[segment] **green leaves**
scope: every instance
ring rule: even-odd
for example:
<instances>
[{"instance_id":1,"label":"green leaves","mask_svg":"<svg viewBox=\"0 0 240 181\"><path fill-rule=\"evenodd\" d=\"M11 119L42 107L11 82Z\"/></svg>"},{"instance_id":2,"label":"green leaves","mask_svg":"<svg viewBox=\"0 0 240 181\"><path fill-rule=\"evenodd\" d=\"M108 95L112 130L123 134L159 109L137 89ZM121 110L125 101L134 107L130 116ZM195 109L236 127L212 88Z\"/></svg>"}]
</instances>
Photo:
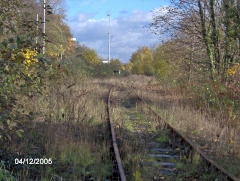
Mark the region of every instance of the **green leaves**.
<instances>
[{"instance_id":1,"label":"green leaves","mask_svg":"<svg viewBox=\"0 0 240 181\"><path fill-rule=\"evenodd\" d=\"M5 169L5 165L4 161L0 161L0 180L5 180L12 181L16 180L12 175L10 171L9 173L9 171Z\"/></svg>"}]
</instances>

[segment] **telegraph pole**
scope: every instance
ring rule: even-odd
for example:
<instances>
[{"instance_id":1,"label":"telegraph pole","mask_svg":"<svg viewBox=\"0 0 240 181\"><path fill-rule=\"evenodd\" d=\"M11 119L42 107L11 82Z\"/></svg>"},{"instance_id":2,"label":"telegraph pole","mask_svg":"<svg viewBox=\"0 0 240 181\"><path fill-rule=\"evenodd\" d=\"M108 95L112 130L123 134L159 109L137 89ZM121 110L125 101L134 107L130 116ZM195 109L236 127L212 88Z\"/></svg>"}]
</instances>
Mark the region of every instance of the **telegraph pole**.
<instances>
[{"instance_id":1,"label":"telegraph pole","mask_svg":"<svg viewBox=\"0 0 240 181\"><path fill-rule=\"evenodd\" d=\"M36 47L38 43L38 36L39 26L38 28L39 20L39 16L37 12L36 23L37 27L36 28Z\"/></svg>"},{"instance_id":2,"label":"telegraph pole","mask_svg":"<svg viewBox=\"0 0 240 181\"><path fill-rule=\"evenodd\" d=\"M109 18L109 24L108 37L108 63L110 63L110 13L107 14L107 15Z\"/></svg>"},{"instance_id":3,"label":"telegraph pole","mask_svg":"<svg viewBox=\"0 0 240 181\"><path fill-rule=\"evenodd\" d=\"M45 45L46 31L46 0L44 0L43 7L43 33L42 48L42 53L45 54Z\"/></svg>"}]
</instances>

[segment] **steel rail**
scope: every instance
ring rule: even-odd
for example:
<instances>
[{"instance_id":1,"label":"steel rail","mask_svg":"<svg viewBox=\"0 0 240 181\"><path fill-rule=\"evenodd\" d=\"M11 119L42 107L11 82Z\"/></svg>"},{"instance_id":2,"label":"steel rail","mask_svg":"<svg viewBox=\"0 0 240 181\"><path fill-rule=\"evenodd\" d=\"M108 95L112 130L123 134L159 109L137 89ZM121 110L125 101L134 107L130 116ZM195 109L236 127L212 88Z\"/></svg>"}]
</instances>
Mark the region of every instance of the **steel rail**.
<instances>
[{"instance_id":1,"label":"steel rail","mask_svg":"<svg viewBox=\"0 0 240 181\"><path fill-rule=\"evenodd\" d=\"M197 153L209 163L213 166L219 171L226 175L229 180L234 181L240 181L240 179L235 176L232 174L228 172L228 171L218 164L213 160L209 158L208 157L201 149L188 138L184 135L178 131L173 127L165 120L154 110L152 108L145 100L136 93L139 99L145 104L146 104L150 111L152 112L164 122L169 129L170 129L180 137L187 143L192 147L192 149L196 151L196 153Z\"/></svg>"},{"instance_id":2,"label":"steel rail","mask_svg":"<svg viewBox=\"0 0 240 181\"><path fill-rule=\"evenodd\" d=\"M119 173L121 181L127 181L125 173L123 168L121 159L117 143L116 136L113 125L113 121L112 119L110 109L111 111L111 95L113 88L113 86L109 91L108 98L108 102L107 109L108 115L110 126L112 141L112 143L113 147L116 160Z\"/></svg>"}]
</instances>

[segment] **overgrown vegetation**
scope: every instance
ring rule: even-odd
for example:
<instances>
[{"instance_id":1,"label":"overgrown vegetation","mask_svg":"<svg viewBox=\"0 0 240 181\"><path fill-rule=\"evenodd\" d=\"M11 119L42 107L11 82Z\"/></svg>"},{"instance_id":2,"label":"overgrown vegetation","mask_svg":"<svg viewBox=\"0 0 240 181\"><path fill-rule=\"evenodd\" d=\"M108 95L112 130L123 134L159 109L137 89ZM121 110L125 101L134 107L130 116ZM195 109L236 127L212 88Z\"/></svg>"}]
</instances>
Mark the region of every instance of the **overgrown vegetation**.
<instances>
[{"instance_id":1,"label":"overgrown vegetation","mask_svg":"<svg viewBox=\"0 0 240 181\"><path fill-rule=\"evenodd\" d=\"M234 129L239 127L240 97L240 75L239 38L240 32L238 27L240 27L239 20L239 0L208 1L202 0L197 0L189 2L172 0L170 6L161 8L153 12L153 22L150 27L154 33L158 34L160 38L164 35L172 35L170 40L164 42L160 45L152 50L148 47L144 47L132 54L129 66L131 71L137 74L154 75L163 84L173 88L185 97L191 99L192 105L196 109L200 109L212 114L220 114L229 121L220 124L223 126L228 125Z\"/></svg>"},{"instance_id":2,"label":"overgrown vegetation","mask_svg":"<svg viewBox=\"0 0 240 181\"><path fill-rule=\"evenodd\" d=\"M69 29L63 22L64 15L54 9L58 7L60 1L48 1L48 7L52 6L51 15L47 15L49 27L46 33L46 54L42 55L42 50L41 41L42 37L41 30L42 19L40 18L39 22L35 22L36 14L42 14L42 5L35 2L36 1L0 1L1 20L0 27L1 31L0 38L0 74L1 78L0 87L0 158L1 162L0 167L0 180L56 180L60 179L75 180L103 180L111 176L112 170L112 164L110 159L109 148L108 128L105 113L105 100L108 87L100 89L103 91L94 92L98 89L97 84L89 84L91 79L87 79L89 70L74 70L70 63L75 63L67 59L69 53L74 52L75 46L70 40L71 36ZM96 53L92 50L87 49L83 51L85 57L80 57L79 62L87 62L88 69L99 64ZM50 159L52 164L41 165L15 164L16 159L31 159L29 158Z\"/></svg>"},{"instance_id":3,"label":"overgrown vegetation","mask_svg":"<svg viewBox=\"0 0 240 181\"><path fill-rule=\"evenodd\" d=\"M158 84L153 80L147 80L142 77L137 78L131 77L135 81L131 82L133 86L137 91L139 95L143 97L147 102L151 104L154 109L160 114L162 120L166 121L176 129L186 136L191 140L212 159L214 160L231 173L238 177L240 168L239 161L240 157L239 150L239 144L240 142L238 134L239 132L239 125L232 125L232 120L227 116L223 110L218 110L214 112L209 110L214 108L210 107L206 109L198 106L202 103L195 102L197 101L191 97L186 97L171 88ZM149 84L144 86L141 84L143 79L144 79L144 82L149 82ZM190 170L194 172L194 170Z\"/></svg>"},{"instance_id":4,"label":"overgrown vegetation","mask_svg":"<svg viewBox=\"0 0 240 181\"><path fill-rule=\"evenodd\" d=\"M155 11L152 28L155 33L165 33L173 35L170 40L164 42L153 49L143 47L133 53L129 64L123 65L118 59L112 60L110 64L103 64L96 51L83 45L77 45L70 40L71 36L69 28L64 22L64 12L60 10L61 0L47 0L47 11L46 54L42 54L42 4L33 0L0 0L0 130L0 180L45 180L58 179L81 180L101 180L111 177L111 164L109 150L108 131L105 112L105 100L108 88L113 85L122 86L122 82L115 79L100 80L91 78L108 78L113 76L118 77L132 74L143 74L148 76L131 76L123 81L127 86L136 85L138 91L144 96L143 82L149 90L158 91L157 95L147 95L147 100L155 104L168 121L184 133L197 140L199 144L212 150L216 149L217 155L226 155L239 159L240 99L239 19L239 0L208 1L202 0L195 0L190 2L173 0L171 6L165 7L166 13ZM32 166L14 165L14 158L52 158L54 165ZM137 167L132 174L135 179L143 179ZM124 126L130 130L134 129L134 125L128 122ZM130 163L134 165L135 156ZM156 76L157 81L149 76ZM160 81L161 86L157 85ZM37 22L37 13L39 17Z\"/></svg>"},{"instance_id":5,"label":"overgrown vegetation","mask_svg":"<svg viewBox=\"0 0 240 181\"><path fill-rule=\"evenodd\" d=\"M82 74L83 73L89 76L90 77L99 77L108 78L113 76L118 77L125 76L129 74L131 72L125 67L127 66L123 64L117 59L112 59L110 63L104 63L101 61L101 57L98 56L95 50L89 48L83 45L78 45L75 50L75 52L69 59L66 63L68 68L73 74L74 75Z\"/></svg>"},{"instance_id":6,"label":"overgrown vegetation","mask_svg":"<svg viewBox=\"0 0 240 181\"><path fill-rule=\"evenodd\" d=\"M210 157L218 155L221 157L228 152L222 148L233 150L233 145L227 148L225 140L210 140L218 138L215 134L220 130L218 126L217 119L210 122L199 112L194 112L194 110L184 105L179 104L179 94L176 95L164 89L152 77L140 76L131 76L126 78L120 79L121 85L120 89L113 90L112 99L112 114L117 134L118 142L126 174L128 180L192 180L196 179L205 180L215 180L213 179L228 180L225 176L217 172L202 160L198 154L192 156L182 153L179 160L172 156L172 165L176 164L176 168L169 168L167 172L162 172L160 164L163 162L170 162L169 159L165 159L158 157L159 152L163 155L159 148L172 150L165 153L170 155L179 154L182 145L183 150L187 149L187 145L183 146L181 142L177 143L178 141L174 142L177 138L173 138L170 130L163 128L165 127L163 121L167 121L183 134L188 136L205 151L206 148ZM153 104L160 113L161 118L157 117L139 102L138 102L135 94L136 92L146 100ZM232 167L228 166L230 173L238 174L239 166L236 161ZM133 91L123 93L123 89L128 90L129 83L134 88ZM221 136L230 138L230 135L226 135L224 132ZM162 167L167 169L170 164ZM179 147L176 148L176 144L180 144ZM239 149L235 147L235 152ZM226 162L228 157L224 157ZM155 158L153 154L157 154ZM232 137L236 141L238 140Z\"/></svg>"}]
</instances>

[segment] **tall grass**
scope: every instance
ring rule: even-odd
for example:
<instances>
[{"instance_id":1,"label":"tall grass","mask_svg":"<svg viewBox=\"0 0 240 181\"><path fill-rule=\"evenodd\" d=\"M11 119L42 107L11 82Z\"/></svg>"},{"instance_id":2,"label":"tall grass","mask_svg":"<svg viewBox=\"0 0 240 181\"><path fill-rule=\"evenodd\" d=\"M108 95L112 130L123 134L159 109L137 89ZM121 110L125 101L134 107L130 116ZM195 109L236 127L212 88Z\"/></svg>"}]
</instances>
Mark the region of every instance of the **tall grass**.
<instances>
[{"instance_id":1,"label":"tall grass","mask_svg":"<svg viewBox=\"0 0 240 181\"><path fill-rule=\"evenodd\" d=\"M226 155L236 158L240 158L239 148L240 142L239 133L240 129L236 113L227 111L221 109L213 112L209 111L212 105L200 106L201 101L197 101L191 92L187 94L180 94L178 90L161 84L152 77L132 75L127 77L102 79L91 79L83 76L78 79L63 79L62 82L49 82L42 96L22 97L18 98L19 103L15 110L21 110L29 118L22 122L21 127L25 132L20 136L13 135L10 141L5 143L1 148L2 153L1 157L4 161L4 169L13 173L13 176L21 180L44 180L58 179L85 180L89 179L102 180L111 176L111 162L109 150L110 144L109 140L106 110L106 101L109 88L115 86L122 88L134 88L135 92L141 96L157 110L165 120L190 138L205 150L219 157ZM14 158L18 157L49 157L53 158L53 165L25 167L21 165L14 165ZM123 120L125 118L120 110L114 109L115 120ZM130 150L132 146L130 142L125 144L125 149ZM116 127L121 127L124 123L120 121L116 123ZM134 174L140 178L137 167ZM232 121L236 119L236 124Z\"/></svg>"},{"instance_id":2,"label":"tall grass","mask_svg":"<svg viewBox=\"0 0 240 181\"><path fill-rule=\"evenodd\" d=\"M45 95L37 97L33 97L30 101L23 97L18 99L19 103L23 106L22 110L26 110L26 114L30 115L29 120L25 120L22 124L22 128L24 132L21 137L15 136L7 144L2 147L4 153L3 158L6 162L6 169L10 170L15 178L22 180L50 180L54 179L77 180L87 180L91 179L98 180L103 180L111 176L112 172L112 164L109 151L110 145L108 132L108 128L106 112L106 101L109 86L104 86L93 80L89 79L83 79L69 87L70 80L65 79L62 83L50 82L45 91ZM52 158L54 164L50 165L14 165L14 158Z\"/></svg>"},{"instance_id":3,"label":"tall grass","mask_svg":"<svg viewBox=\"0 0 240 181\"><path fill-rule=\"evenodd\" d=\"M240 127L238 113L239 107L234 107L227 103L230 99L226 97L225 100L220 100L213 96L212 91L208 94L203 92L199 94L207 97L201 97L201 98L188 88L187 92L179 92L177 88L173 89L160 84L142 84L142 78L134 82L134 86L140 96L141 96L158 111L165 121L169 122L175 128L187 136L204 150L210 156L235 174L239 176L240 167L239 163L240 157L240 139L239 135L240 131ZM211 104L211 101L218 103L216 104ZM210 95L212 100L208 100Z\"/></svg>"}]
</instances>

